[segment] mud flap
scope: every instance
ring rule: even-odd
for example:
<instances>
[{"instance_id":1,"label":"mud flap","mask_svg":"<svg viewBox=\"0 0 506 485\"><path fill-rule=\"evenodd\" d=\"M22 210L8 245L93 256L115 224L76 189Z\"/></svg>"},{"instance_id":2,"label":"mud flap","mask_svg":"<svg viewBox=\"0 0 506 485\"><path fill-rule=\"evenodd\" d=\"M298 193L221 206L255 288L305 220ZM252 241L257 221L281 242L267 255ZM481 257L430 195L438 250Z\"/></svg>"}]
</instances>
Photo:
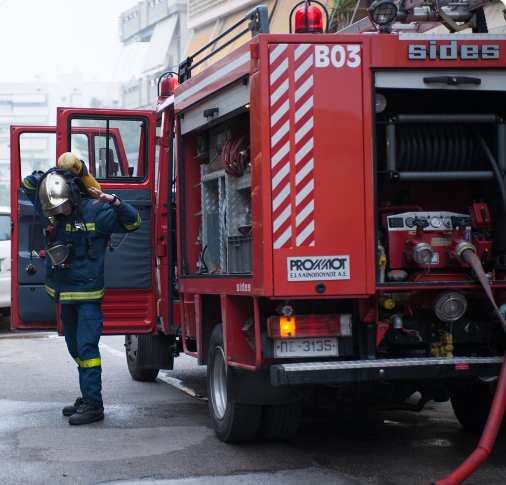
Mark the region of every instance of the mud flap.
<instances>
[{"instance_id":1,"label":"mud flap","mask_svg":"<svg viewBox=\"0 0 506 485\"><path fill-rule=\"evenodd\" d=\"M266 405L270 405L285 404L308 398L313 390L311 385L292 386L272 387L270 379L270 367L262 367L259 371L255 372L231 367L227 367L227 395L229 401L247 404Z\"/></svg>"},{"instance_id":2,"label":"mud flap","mask_svg":"<svg viewBox=\"0 0 506 485\"><path fill-rule=\"evenodd\" d=\"M160 335L140 335L138 342L138 363L140 369L161 369L172 370L174 358L169 348L174 342L174 337L171 335L158 334Z\"/></svg>"}]
</instances>

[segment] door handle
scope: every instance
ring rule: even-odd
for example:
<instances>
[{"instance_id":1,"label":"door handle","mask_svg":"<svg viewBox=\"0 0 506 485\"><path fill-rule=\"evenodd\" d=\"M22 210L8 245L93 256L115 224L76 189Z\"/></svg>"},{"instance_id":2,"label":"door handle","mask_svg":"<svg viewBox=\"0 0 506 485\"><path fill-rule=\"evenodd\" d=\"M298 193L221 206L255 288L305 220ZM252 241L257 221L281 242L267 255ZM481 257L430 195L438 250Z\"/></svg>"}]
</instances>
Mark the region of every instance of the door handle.
<instances>
[{"instance_id":1,"label":"door handle","mask_svg":"<svg viewBox=\"0 0 506 485\"><path fill-rule=\"evenodd\" d=\"M435 76L433 77L427 77L423 78L424 83L430 84L435 83L440 83L450 85L472 84L477 85L481 84L481 79L463 76Z\"/></svg>"}]
</instances>

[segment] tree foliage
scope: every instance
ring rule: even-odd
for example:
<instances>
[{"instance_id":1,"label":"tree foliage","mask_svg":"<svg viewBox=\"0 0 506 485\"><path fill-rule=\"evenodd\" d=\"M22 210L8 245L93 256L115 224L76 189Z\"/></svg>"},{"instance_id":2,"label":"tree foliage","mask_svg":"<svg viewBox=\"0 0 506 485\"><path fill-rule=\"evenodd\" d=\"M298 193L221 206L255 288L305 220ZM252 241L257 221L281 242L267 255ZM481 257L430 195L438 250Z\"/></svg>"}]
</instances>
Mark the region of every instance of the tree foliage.
<instances>
[{"instance_id":1,"label":"tree foliage","mask_svg":"<svg viewBox=\"0 0 506 485\"><path fill-rule=\"evenodd\" d=\"M354 10L356 6L358 0L327 0L326 6L329 16L329 20L332 19L332 21L329 27L329 32L334 32L349 25Z\"/></svg>"}]
</instances>

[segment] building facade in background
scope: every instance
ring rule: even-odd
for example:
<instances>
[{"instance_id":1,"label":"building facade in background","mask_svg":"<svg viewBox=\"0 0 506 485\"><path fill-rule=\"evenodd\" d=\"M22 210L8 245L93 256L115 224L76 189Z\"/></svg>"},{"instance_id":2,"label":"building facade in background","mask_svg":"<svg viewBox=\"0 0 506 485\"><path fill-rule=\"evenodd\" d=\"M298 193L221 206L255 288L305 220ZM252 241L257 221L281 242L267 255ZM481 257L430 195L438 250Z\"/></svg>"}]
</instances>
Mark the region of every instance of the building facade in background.
<instances>
[{"instance_id":1,"label":"building facade in background","mask_svg":"<svg viewBox=\"0 0 506 485\"><path fill-rule=\"evenodd\" d=\"M122 54L121 64L126 70L130 69L129 78L125 78L122 84L121 95L121 104L123 108L132 109L150 109L157 98L157 86L158 80L163 73L170 71L176 72L180 61L183 57L189 36L187 25L187 0L144 0L127 10L121 13L119 21L119 31L120 39L124 46ZM137 66L132 71L132 65Z\"/></svg>"},{"instance_id":2,"label":"building facade in background","mask_svg":"<svg viewBox=\"0 0 506 485\"><path fill-rule=\"evenodd\" d=\"M119 89L120 83L84 82L82 74L74 73L70 74L59 74L59 82L0 83L0 206L10 206L10 125L48 126L55 125L57 107L118 107L120 102ZM40 167L49 168L55 161L55 146L51 146L45 141L34 135L29 151L34 169Z\"/></svg>"}]
</instances>

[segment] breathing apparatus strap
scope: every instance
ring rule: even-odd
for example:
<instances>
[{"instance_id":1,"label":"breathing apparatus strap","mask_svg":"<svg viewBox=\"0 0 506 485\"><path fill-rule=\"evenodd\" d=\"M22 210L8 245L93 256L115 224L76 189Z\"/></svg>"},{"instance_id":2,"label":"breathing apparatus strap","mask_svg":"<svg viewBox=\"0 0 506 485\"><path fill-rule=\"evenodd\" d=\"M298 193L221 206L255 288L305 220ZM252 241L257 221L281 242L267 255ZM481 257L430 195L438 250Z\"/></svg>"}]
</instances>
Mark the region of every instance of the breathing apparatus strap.
<instances>
[{"instance_id":1,"label":"breathing apparatus strap","mask_svg":"<svg viewBox=\"0 0 506 485\"><path fill-rule=\"evenodd\" d=\"M82 198L81 194L84 193L87 198L91 198L82 180L69 172L66 172L70 179L69 183L74 200L75 220L77 222L81 222L85 233L87 256L91 259L96 259L97 255L97 252L93 245L92 239L89 234L88 228L84 220L82 206Z\"/></svg>"}]
</instances>

